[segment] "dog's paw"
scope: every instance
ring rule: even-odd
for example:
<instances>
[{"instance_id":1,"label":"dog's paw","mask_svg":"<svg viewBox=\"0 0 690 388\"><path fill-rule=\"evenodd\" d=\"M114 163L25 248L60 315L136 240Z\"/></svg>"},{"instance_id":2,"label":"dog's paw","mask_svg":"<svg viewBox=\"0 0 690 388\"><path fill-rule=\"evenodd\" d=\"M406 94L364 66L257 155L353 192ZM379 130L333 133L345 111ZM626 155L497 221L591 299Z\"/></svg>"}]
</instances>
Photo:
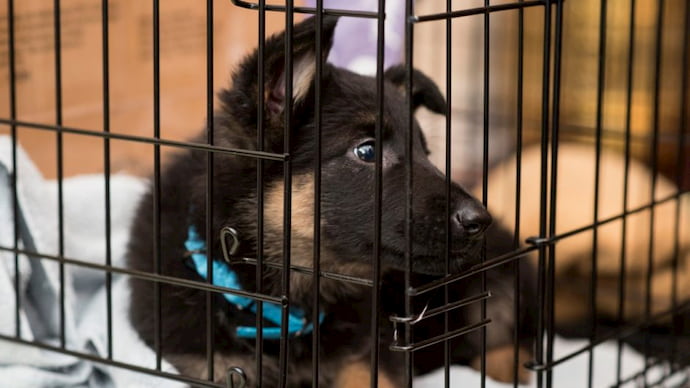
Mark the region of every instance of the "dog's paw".
<instances>
[{"instance_id":1,"label":"dog's paw","mask_svg":"<svg viewBox=\"0 0 690 388\"><path fill-rule=\"evenodd\" d=\"M506 345L500 347L494 348L487 351L486 356L486 375L492 379L499 382L510 383L514 382L514 372L515 368L514 357L514 345ZM521 347L518 352L519 355L517 369L517 379L520 384L528 384L530 380L530 371L523 367L524 363L532 358L532 353ZM480 371L481 365L481 357L477 356L471 363L472 368Z\"/></svg>"},{"instance_id":2,"label":"dog's paw","mask_svg":"<svg viewBox=\"0 0 690 388\"><path fill-rule=\"evenodd\" d=\"M369 386L371 381L371 374L370 365L365 361L362 360L345 364L339 372L336 378L334 388L359 388ZM396 388L400 386L394 383L393 379L386 375L383 371L379 371L378 376L378 387L383 388Z\"/></svg>"}]
</instances>

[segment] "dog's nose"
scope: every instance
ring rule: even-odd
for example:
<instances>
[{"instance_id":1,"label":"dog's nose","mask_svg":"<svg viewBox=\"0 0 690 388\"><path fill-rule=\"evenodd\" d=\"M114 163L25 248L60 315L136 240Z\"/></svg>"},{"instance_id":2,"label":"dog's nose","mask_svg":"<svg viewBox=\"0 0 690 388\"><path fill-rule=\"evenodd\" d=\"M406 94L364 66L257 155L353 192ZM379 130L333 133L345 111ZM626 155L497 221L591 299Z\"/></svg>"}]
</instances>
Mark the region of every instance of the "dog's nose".
<instances>
[{"instance_id":1,"label":"dog's nose","mask_svg":"<svg viewBox=\"0 0 690 388\"><path fill-rule=\"evenodd\" d=\"M490 215L483 206L478 204L474 205L464 206L455 213L453 221L456 223L456 227L463 231L463 234L468 237L475 237L481 235L491 223L492 219Z\"/></svg>"}]
</instances>

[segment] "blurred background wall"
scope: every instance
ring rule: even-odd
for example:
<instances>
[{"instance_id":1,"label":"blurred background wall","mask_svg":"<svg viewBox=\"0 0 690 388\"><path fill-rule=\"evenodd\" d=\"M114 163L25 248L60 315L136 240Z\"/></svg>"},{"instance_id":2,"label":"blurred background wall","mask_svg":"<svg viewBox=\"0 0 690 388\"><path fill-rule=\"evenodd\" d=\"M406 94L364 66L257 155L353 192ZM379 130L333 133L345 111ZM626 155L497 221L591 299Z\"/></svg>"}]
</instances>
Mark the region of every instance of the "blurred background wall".
<instances>
[{"instance_id":1,"label":"blurred background wall","mask_svg":"<svg viewBox=\"0 0 690 388\"><path fill-rule=\"evenodd\" d=\"M505 157L514 149L517 137L517 103L520 99L524 107L522 124L525 144L538 142L541 134L544 20L544 7L533 7L523 10L524 36L523 73L518 74L520 12L514 9L490 14L488 47L490 160L495 161ZM601 0L564 1L564 21L560 97L560 140L593 144L596 128ZM453 167L454 179L468 183L475 182L481 175L484 84L484 14L453 19L451 48L452 54L451 76ZM686 0L667 0L663 14L659 93L659 169L674 179L676 171L677 141L682 120L688 120L680 105L682 75L689 70L682 68L682 51ZM630 121L633 156L650 163L654 116L656 31L659 2L655 0L636 0L634 27ZM631 16L631 0L608 1L606 29L605 81L603 87L602 127L604 146L623 150L626 125ZM446 21L421 22L415 26L415 66L429 74L443 87L446 81ZM442 164L445 139L443 118L426 116L424 120L436 147L435 159ZM417 0L417 15L425 15L445 11L445 2ZM453 9L458 10L484 6L484 0L453 1ZM517 81L520 76L523 80L523 89L519 95ZM690 144L686 142L682 151L690 154ZM685 176L685 188L690 188L690 178ZM513 1L490 1L494 5Z\"/></svg>"},{"instance_id":2,"label":"blurred background wall","mask_svg":"<svg viewBox=\"0 0 690 388\"><path fill-rule=\"evenodd\" d=\"M200 132L204 125L206 114L206 3L193 0L166 0L160 2L160 129L162 139L185 140ZM110 132L147 137L153 137L154 107L154 82L152 1L109 0ZM101 2L90 0L62 0L61 7L63 125L98 132L104 128ZM41 0L14 1L17 120L51 124L56 122L54 27L53 2ZM231 71L241 58L257 46L258 26L256 12L233 6L229 0L215 0L213 25L214 39L214 91L229 85ZM64 167L66 175L98 172L103 170L103 142L101 138L64 134ZM54 132L19 126L18 139L45 175L53 178L56 174L56 148ZM112 171L146 175L152 170L153 147L147 144L112 140L111 145ZM7 0L0 0L0 117L9 117L9 72ZM270 11L267 15L267 36L284 28L284 15ZM0 125L0 134L9 134L9 127ZM162 147L164 157L172 150Z\"/></svg>"},{"instance_id":3,"label":"blurred background wall","mask_svg":"<svg viewBox=\"0 0 690 388\"><path fill-rule=\"evenodd\" d=\"M518 75L520 11L514 10L492 13L489 18L488 117L490 162L495 162L511 155L517 140L517 101L521 100L524 144L538 142L541 133L544 17L543 6L524 9L523 72ZM457 181L472 184L481 176L484 112L484 14L452 19L451 69L446 69L445 20L415 24L414 65L435 79L445 93L447 72L451 76L452 174ZM206 112L206 10L197 0L168 0L160 2L160 27L161 137L183 141L203 128ZM147 137L153 135L152 9L149 1L109 0L110 55L110 131ZM98 131L104 127L101 16L100 2L89 0L62 0L62 89L64 125ZM592 144L596 127L596 102L600 23L600 0L565 1L560 119L560 139ZM52 3L41 0L15 0L17 119L53 125L56 118L53 14ZM676 168L676 136L682 120L680 102L681 61L685 0L667 0L662 25L663 39L659 91L659 169L672 177ZM633 156L649 162L654 113L655 30L658 6L657 0L636 0L631 121ZM631 0L608 1L603 120L604 145L621 150L625 132ZM257 12L233 6L229 0L214 1L214 90L227 86L233 66L257 44ZM341 20L331 61L363 73L372 73L375 62L375 22L345 18ZM65 134L65 173L72 174L102 170L102 139ZM18 137L47 176L55 176L55 133L21 126ZM112 141L112 170L146 175L153 158L150 145ZM386 66L403 60L403 2L388 2L386 36ZM8 37L7 0L0 0L0 116L9 117ZM444 169L445 118L422 111L420 116L434 151L431 158ZM376 10L376 0L331 0L325 6ZM445 11L445 2L417 0L415 13L421 15ZM267 12L267 34L284 29L284 19L281 13ZM484 6L484 0L453 1L453 10ZM518 94L518 78L523 77L523 90ZM10 128L0 125L0 132L7 133ZM297 1L312 6L315 0ZM685 177L685 187L690 188L690 178ZM684 152L690 152L690 145L684 144ZM490 4L512 2L501 0Z\"/></svg>"}]
</instances>

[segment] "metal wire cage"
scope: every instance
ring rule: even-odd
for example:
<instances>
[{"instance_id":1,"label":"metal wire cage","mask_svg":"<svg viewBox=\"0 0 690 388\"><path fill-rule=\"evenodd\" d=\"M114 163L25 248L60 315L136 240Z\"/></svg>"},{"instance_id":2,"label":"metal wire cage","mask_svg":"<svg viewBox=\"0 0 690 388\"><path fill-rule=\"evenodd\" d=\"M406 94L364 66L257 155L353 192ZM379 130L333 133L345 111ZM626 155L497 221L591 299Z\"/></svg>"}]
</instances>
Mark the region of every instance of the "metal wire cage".
<instances>
[{"instance_id":1,"label":"metal wire cage","mask_svg":"<svg viewBox=\"0 0 690 388\"><path fill-rule=\"evenodd\" d=\"M614 386L683 386L690 384L689 296L683 284L689 280L688 209L682 202L689 196L688 83L690 43L690 4L685 0L563 1L564 0L405 2L403 60L406 71L404 88L409 96L414 88L411 69L432 62L426 70L444 89L449 116L435 123L446 130L440 140L429 145L440 156L437 164L445 172L448 194L452 177L477 187L475 192L491 213L494 188L491 185L492 168L507 160L515 163L510 171L516 182L509 193L510 217L493 217L512 230L511 250L485 259L461 273L447 274L426 284L410 284L413 212L412 158L407 158L405 314L380 322L382 267L383 152L377 148L374 179L374 240L370 278L350 277L321 269L321 229L314 226L311 266L295 265L291 259L292 155L263 150L265 122L259 117L256 149L229 148L214 144L217 1L209 0L194 6L205 7L204 38L206 136L195 143L163 137L161 71L166 59L161 57L161 1L151 0L151 19L139 33L150 36L151 126L145 136L111 131L111 35L108 29L117 1L100 1L102 130L64 125L62 52L66 34L61 0L54 0L47 44L53 47L54 118L26 120L19 111L18 83L22 75L18 60L26 37L19 34L16 0L4 0L6 15L0 22L0 66L8 105L0 109L0 134L10 134L12 173L10 175L12 225L0 225L1 234L11 235L11 244L0 247L12 272L15 291L22 289L21 260L55 262L59 281L58 305L55 314L60 323L56 342L43 342L27 337L20 311L26 303L20 292L14 292L14 332L0 331L0 353L8 343L37 348L200 387L246 387L245 371L230 364L222 382L213 380L218 375L212 314L217 293L241 295L257 302L255 361L258 384L261 387L263 321L260 317L265 303L280 305L283 324L279 341L279 386L288 386L290 345L287 322L290 300L290 274L296 272L313 276L313 322L319 321L319 279L329 279L371 288L371 339L388 342L391 350L404 353L403 386L413 386L416 352L432 346L443 353L443 379L446 388L460 383L451 378L451 349L454 338L477 334L481 340L476 367L485 387L490 362L486 328L494 323L486 308L493 290L487 286L486 273L500 266L511 266L511 278L504 279L517 296L524 276L516 263L529 260L534 263L537 300L523 301L518 296L508 314L517 318L525 303L535 303L537 314L530 360L521 359L519 346L514 345L509 353L514 365L509 372L515 387L520 370L530 370L535 386L559 387L553 373L574 357L587 355L587 374L582 386L597 386L594 378L596 368L616 369ZM233 155L256 159L257 214L258 236L263 236L265 205L264 162L275 161L283 164L283 259L278 268L283 273L279 298L262 293L263 270L273 264L264 262L263 240L259 238L256 257L244 258L242 262L256 266L257 292L239 291L213 284L213 268L209 260L206 282L181 279L161 273L161 149L186 149L206 154L205 246L212 246L220 234L214 228L214 155ZM112 264L111 149L113 143L147 145L153 166L153 274ZM105 261L99 264L65 253L64 201L64 136L96 138L102 145ZM58 246L55 254L38 251L22 237L17 182L23 171L17 168L18 143L28 133L46 132L54 135ZM165 369L161 333L161 284L206 291L206 378L171 373ZM377 30L375 80L377 94L376 142L383 138L386 1L378 0L376 12L326 8L321 0L313 6L232 0L233 6L248 10L257 22L259 95L264 95L264 54L268 14L284 20L286 53L293 53L293 28L296 20L313 14L316 21L316 58L320 58L324 15L375 20ZM134 277L154 284L155 305L151 315L156 328L153 350L156 358L152 368L113 358L113 341L118 341L113 324L113 276ZM105 276L105 356L68 346L66 283L70 267L96 271ZM561 175L560 155L564 142L578 142L590 147L594 168L586 179L591 180L590 207L577 211L577 203L560 201L562 179L582 179ZM570 279L585 289L576 299L583 312L576 322L587 343L579 348L560 354L554 350L556 335L566 331L557 316L559 293ZM630 235L625 231L633 217L643 213L647 218L640 313L630 317ZM314 167L313 225L321 225L321 127L324 119L321 104L323 62L315 61L315 161ZM604 190L612 190L603 174L607 152L616 152L623 162L615 211L609 212L601 200ZM566 249L560 249L572 237L587 236L586 256L576 258L586 264L580 274L558 270ZM466 166L457 164L456 144L459 128L472 127L474 154L463 154L464 162L475 162L474 176L453 174ZM651 171L642 186L648 197L646 202L631 204L632 164L639 160ZM641 369L630 375L623 374L624 344L634 344L646 361ZM414 335L417 321L440 315L445 317L445 331L429 337ZM474 320L463 327L449 329L448 314L468 306L479 306ZM480 293L457 301L448 291L470 278L482 279ZM569 230L558 226L567 215L559 206L575 208L576 212L592 211L589 221ZM655 305L655 273L668 271L668 299L662 309ZM318 386L320 372L320 326L313 326L312 386ZM444 304L424 311L416 310L414 301L433 291L445 290ZM595 351L609 340L617 343L616 364L597 365ZM611 236L602 231L611 224L622 229L617 240L606 243L619 247L615 257L603 257L598 247ZM384 383L378 379L380 364L379 345L369 352L369 384L374 388ZM613 279L614 307L603 313L602 284ZM412 154L413 111L410 97L407 100L406 150ZM527 146L538 150L536 169L522 168ZM293 58L286 54L286 95L291 95ZM538 195L525 198L522 186L525 174L535 177L531 182ZM670 214L671 235L662 235L655 219ZM670 243L671 257L657 262L657 246ZM291 100L286 98L284 127L292 127ZM672 182L675 189L661 196L658 193L660 180ZM424 40L424 26L436 26L435 42ZM470 57L476 62L460 71L457 56ZM382 324L394 327L395 337L381 338ZM468 38L457 33L456 27L468 25L473 33ZM521 343L519 324L513 329L513 344ZM289 130L283 138L285 150L292 150ZM527 215L520 204L530 201L536 204ZM672 206L670 213L658 213L661 206ZM653 345L663 337L669 347ZM232 238L231 229L220 236ZM528 218L537 224L524 226Z\"/></svg>"}]
</instances>

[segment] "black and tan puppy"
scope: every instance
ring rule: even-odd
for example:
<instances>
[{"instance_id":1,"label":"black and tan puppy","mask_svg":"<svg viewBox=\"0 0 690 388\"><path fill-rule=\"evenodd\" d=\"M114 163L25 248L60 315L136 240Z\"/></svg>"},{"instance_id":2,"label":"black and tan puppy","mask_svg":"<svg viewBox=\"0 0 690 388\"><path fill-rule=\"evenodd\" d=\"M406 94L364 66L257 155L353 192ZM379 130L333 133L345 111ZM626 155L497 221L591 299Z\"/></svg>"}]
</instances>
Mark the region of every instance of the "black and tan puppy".
<instances>
[{"instance_id":1,"label":"black and tan puppy","mask_svg":"<svg viewBox=\"0 0 690 388\"><path fill-rule=\"evenodd\" d=\"M398 386L403 357L386 349L392 340L388 315L401 313L404 290L401 283L405 249L406 105L402 85L405 76L401 67L385 72L382 143L373 140L377 113L375 80L324 63L321 86L322 126L321 240L321 270L367 278L372 276L375 150L380 147L383 157L382 244L381 353L380 383ZM285 35L270 37L265 44L265 93L259 97L257 52L246 58L234 74L232 87L220 93L221 106L214 119L214 144L228 148L257 150L257 122L261 114L265 119L264 151L290 155L292 189L290 255L292 264L311 268L313 245L315 122L315 19L308 19L294 27L292 91L292 128L284 128L285 84ZM348 386L347 377L367 376L368 355L374 342L370 336L371 288L322 278L320 285L320 386ZM188 261L195 253L184 248L192 227L200 233L199 241L205 241L207 153L189 151L177 156L163 171L160 185L160 260L162 274L199 281L204 280ZM213 159L213 246L203 252L234 272L243 290L257 293L255 265L225 263L217 235L227 225L238 231L239 247L233 254L238 257L256 257L257 242L257 161L248 157L216 154ZM412 270L432 279L445 271L447 208L444 176L429 162L423 136L416 121L413 130L413 201ZM206 379L206 292L200 290L162 284L161 289L161 354L184 374ZM215 381L221 380L228 366L242 367L253 386L257 380L255 365L255 339L238 336L237 327L254 327L257 318L250 309L239 309L217 293L214 305ZM492 219L482 205L455 184L450 189L451 270L455 271L478 261L484 234ZM283 263L283 214L284 177L283 162L264 162L264 258L268 263ZM129 253L129 265L138 270L154 273L153 194L149 194L143 199L133 228ZM308 331L290 336L287 376L289 387L312 386L312 335ZM131 316L135 328L148 344L155 344L153 283L133 278ZM312 276L294 272L290 278L290 305L312 318L313 314ZM436 86L423 75L415 71L413 104L442 113L446 103ZM263 387L277 387L279 340L266 338L263 343ZM264 270L262 294L281 296L282 271L268 265ZM328 55L337 18L323 17L323 56ZM453 299L465 297L477 291L475 286L454 285ZM470 360L480 349L473 339L458 360ZM471 323L479 317L463 315L455 323ZM290 149L284 149L285 130L290 132ZM264 112L258 112L258 99L263 99Z\"/></svg>"}]
</instances>

